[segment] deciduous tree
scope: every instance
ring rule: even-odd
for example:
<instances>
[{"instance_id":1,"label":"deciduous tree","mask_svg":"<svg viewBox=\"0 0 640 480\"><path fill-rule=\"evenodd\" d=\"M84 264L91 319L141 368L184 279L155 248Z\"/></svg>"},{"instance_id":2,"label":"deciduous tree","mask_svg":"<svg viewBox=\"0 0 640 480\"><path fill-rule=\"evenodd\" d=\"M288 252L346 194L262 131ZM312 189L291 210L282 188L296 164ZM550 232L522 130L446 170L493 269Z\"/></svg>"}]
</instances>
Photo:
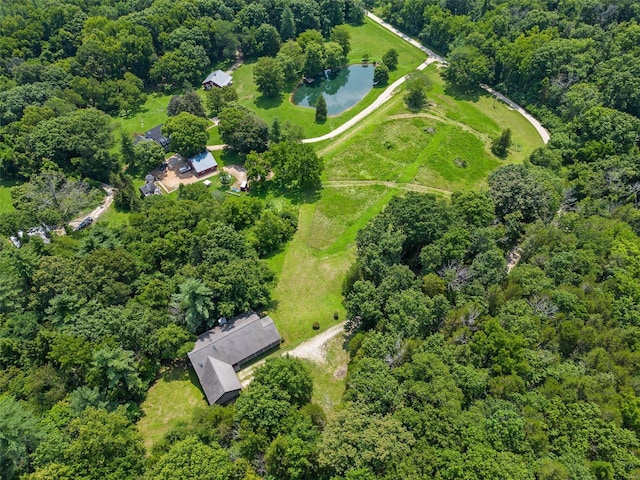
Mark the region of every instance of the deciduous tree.
<instances>
[{"instance_id":1,"label":"deciduous tree","mask_svg":"<svg viewBox=\"0 0 640 480\"><path fill-rule=\"evenodd\" d=\"M391 71L396 70L398 62L398 52L394 48L390 48L382 57L382 61Z\"/></svg>"},{"instance_id":2,"label":"deciduous tree","mask_svg":"<svg viewBox=\"0 0 640 480\"><path fill-rule=\"evenodd\" d=\"M373 78L374 84L384 85L388 82L389 78L389 69L385 64L381 63L376 65Z\"/></svg>"},{"instance_id":3,"label":"deciduous tree","mask_svg":"<svg viewBox=\"0 0 640 480\"><path fill-rule=\"evenodd\" d=\"M208 138L207 130L211 125L208 120L194 115L188 112L183 112L174 117L170 117L165 123L162 130L163 134L170 137L172 150L185 157L190 157L205 150Z\"/></svg>"},{"instance_id":4,"label":"deciduous tree","mask_svg":"<svg viewBox=\"0 0 640 480\"><path fill-rule=\"evenodd\" d=\"M248 153L252 151L262 152L267 148L268 138L268 125L254 113L244 107L238 106L231 106L219 113L219 129L222 140L232 148L241 153Z\"/></svg>"},{"instance_id":5,"label":"deciduous tree","mask_svg":"<svg viewBox=\"0 0 640 480\"><path fill-rule=\"evenodd\" d=\"M213 88L206 92L206 103L211 115L215 117L230 104L238 100L238 95L235 87L230 85L220 88Z\"/></svg>"},{"instance_id":6,"label":"deciduous tree","mask_svg":"<svg viewBox=\"0 0 640 480\"><path fill-rule=\"evenodd\" d=\"M279 95L281 93L284 83L284 74L281 65L275 58L269 57L261 57L254 66L253 73L254 79L259 91L263 93L265 96L272 97Z\"/></svg>"}]
</instances>

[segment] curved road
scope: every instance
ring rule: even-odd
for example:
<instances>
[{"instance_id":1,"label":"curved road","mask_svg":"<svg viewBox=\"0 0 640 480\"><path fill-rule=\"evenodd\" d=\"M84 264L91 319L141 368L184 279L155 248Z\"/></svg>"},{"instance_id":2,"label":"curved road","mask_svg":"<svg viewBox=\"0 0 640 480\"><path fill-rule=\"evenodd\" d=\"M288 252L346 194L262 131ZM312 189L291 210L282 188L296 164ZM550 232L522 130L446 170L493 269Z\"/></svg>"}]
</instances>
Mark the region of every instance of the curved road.
<instances>
[{"instance_id":1,"label":"curved road","mask_svg":"<svg viewBox=\"0 0 640 480\"><path fill-rule=\"evenodd\" d=\"M485 84L480 84L481 88L505 103L510 107L522 115L536 130L542 139L543 143L547 144L550 138L549 132L543 127L541 123L530 114L523 108L505 96ZM436 61L440 63L447 64L446 60L431 50L425 47L415 40L409 37L367 10L366 15L375 22L403 39L409 43L427 53L431 62Z\"/></svg>"}]
</instances>

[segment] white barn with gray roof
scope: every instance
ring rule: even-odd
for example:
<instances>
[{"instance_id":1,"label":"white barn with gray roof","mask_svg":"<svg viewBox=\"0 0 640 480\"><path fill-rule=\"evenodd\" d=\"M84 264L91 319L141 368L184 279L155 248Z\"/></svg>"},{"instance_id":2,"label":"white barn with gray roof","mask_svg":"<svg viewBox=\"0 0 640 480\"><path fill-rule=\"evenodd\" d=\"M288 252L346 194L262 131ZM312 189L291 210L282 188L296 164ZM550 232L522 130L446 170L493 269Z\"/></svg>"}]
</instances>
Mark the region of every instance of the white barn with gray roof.
<instances>
[{"instance_id":1,"label":"white barn with gray roof","mask_svg":"<svg viewBox=\"0 0 640 480\"><path fill-rule=\"evenodd\" d=\"M281 337L272 319L268 316L261 318L254 312L249 312L236 317L225 325L216 327L199 336L192 351L188 355L198 377L209 404L223 404L227 403L238 395L241 389L241 385L235 372L241 369L243 365L262 354L279 346L281 342Z\"/></svg>"}]
</instances>

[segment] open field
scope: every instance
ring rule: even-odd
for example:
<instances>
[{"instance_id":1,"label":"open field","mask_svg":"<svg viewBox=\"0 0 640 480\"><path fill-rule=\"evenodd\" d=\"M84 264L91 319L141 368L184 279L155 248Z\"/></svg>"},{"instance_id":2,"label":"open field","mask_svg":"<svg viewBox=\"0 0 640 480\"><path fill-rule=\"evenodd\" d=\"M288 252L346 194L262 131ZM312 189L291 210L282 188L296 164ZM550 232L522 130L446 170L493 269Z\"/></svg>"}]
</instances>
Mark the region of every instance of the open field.
<instances>
[{"instance_id":1,"label":"open field","mask_svg":"<svg viewBox=\"0 0 640 480\"><path fill-rule=\"evenodd\" d=\"M348 57L348 63L361 63L364 54L369 54L369 62L380 61L382 57L390 48L394 48L398 53L398 65L396 70L390 72L389 85L402 76L414 70L421 63L425 61L426 57L425 53L399 38L387 30L381 27L368 18L365 18L364 24L357 26L348 26L351 37L351 50Z\"/></svg>"},{"instance_id":2,"label":"open field","mask_svg":"<svg viewBox=\"0 0 640 480\"><path fill-rule=\"evenodd\" d=\"M167 115L167 106L172 95L166 95L159 93L154 93L149 95L145 104L134 114L126 117L120 116L112 118L116 126L118 131L130 134L139 133L143 133L152 128L166 121Z\"/></svg>"},{"instance_id":3,"label":"open field","mask_svg":"<svg viewBox=\"0 0 640 480\"><path fill-rule=\"evenodd\" d=\"M321 197L315 207L309 238L307 243L309 247L321 250L327 249L348 230L352 227L357 231L367 222L362 220L364 215L371 207L376 206L382 199L384 204L388 201L387 194L389 189L381 185L338 188L324 188L321 193ZM349 244L356 237L350 238Z\"/></svg>"},{"instance_id":4,"label":"open field","mask_svg":"<svg viewBox=\"0 0 640 480\"><path fill-rule=\"evenodd\" d=\"M487 94L479 94L475 99L457 98L446 95L443 82L434 66L425 70L435 84L429 95L430 106L418 113L408 112L404 106L401 91L386 104L358 126L330 143L321 145L318 152L324 157L326 167L323 180L328 181L361 180L375 180L417 184L450 191L482 188L487 174L501 164L522 162L534 149L544 144L533 127L519 114ZM506 160L500 160L490 153L490 142L505 128L512 128L514 144Z\"/></svg>"},{"instance_id":5,"label":"open field","mask_svg":"<svg viewBox=\"0 0 640 480\"><path fill-rule=\"evenodd\" d=\"M292 241L287 245L278 274L278 282L273 295L274 301L269 313L276 322L279 330L285 341L283 348L289 348L319 332L312 329L312 323L318 320L322 331L336 323L333 317L334 310L338 312L340 318L344 318L344 309L342 305L341 289L344 274L355 258L354 249L348 249L333 255L325 255L309 248L307 244L311 234L313 217L316 204L305 204L300 207L299 224L298 229Z\"/></svg>"}]
</instances>

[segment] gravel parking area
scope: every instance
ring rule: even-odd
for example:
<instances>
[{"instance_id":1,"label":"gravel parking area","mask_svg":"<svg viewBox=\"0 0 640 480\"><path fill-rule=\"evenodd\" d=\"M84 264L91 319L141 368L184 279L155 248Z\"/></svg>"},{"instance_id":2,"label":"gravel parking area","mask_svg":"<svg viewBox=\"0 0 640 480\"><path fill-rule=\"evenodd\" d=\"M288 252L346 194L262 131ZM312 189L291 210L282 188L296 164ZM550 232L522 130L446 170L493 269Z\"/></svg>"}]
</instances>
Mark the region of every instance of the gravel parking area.
<instances>
[{"instance_id":1,"label":"gravel parking area","mask_svg":"<svg viewBox=\"0 0 640 480\"><path fill-rule=\"evenodd\" d=\"M182 184L188 184L197 182L218 174L218 171L207 174L200 177L196 176L193 170L180 174L179 169L184 166L188 165L187 160L179 155L174 155L167 160L168 166L165 170L157 169L151 172L165 192L170 193L177 189Z\"/></svg>"}]
</instances>

